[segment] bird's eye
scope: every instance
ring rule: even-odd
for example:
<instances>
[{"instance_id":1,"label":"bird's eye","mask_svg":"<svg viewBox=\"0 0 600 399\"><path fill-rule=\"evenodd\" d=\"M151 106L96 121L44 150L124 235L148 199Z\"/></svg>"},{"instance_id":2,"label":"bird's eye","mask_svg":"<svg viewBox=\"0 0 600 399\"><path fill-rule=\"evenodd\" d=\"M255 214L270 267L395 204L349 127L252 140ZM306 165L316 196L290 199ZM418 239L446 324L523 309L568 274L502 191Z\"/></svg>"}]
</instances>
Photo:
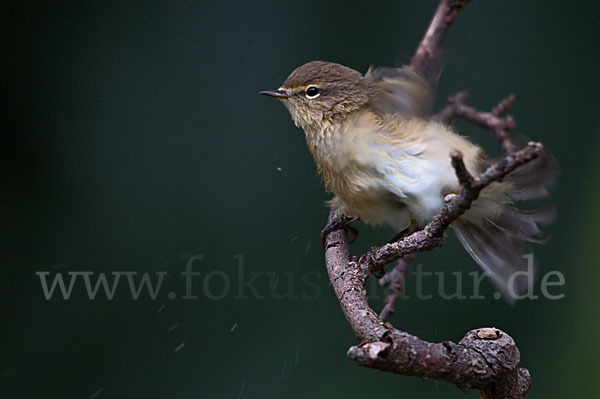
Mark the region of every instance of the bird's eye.
<instances>
[{"instance_id":1,"label":"bird's eye","mask_svg":"<svg viewBox=\"0 0 600 399\"><path fill-rule=\"evenodd\" d=\"M305 93L307 98L309 99L313 99L319 96L320 94L320 92L318 88L314 86L310 86L306 89Z\"/></svg>"}]
</instances>

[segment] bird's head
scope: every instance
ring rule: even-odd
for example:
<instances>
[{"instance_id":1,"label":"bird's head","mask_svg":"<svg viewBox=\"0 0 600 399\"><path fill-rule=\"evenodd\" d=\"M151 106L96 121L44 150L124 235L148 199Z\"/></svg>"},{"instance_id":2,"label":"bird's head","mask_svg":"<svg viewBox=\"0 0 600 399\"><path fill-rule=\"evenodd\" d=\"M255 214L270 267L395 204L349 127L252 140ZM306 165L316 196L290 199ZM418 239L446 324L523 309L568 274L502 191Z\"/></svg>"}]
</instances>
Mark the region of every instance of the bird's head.
<instances>
[{"instance_id":1,"label":"bird's head","mask_svg":"<svg viewBox=\"0 0 600 399\"><path fill-rule=\"evenodd\" d=\"M307 131L323 131L332 127L346 119L349 115L365 106L373 94L375 90L372 80L367 79L357 71L339 64L320 61L313 61L300 66L291 73L279 89L271 91L263 91L261 94L280 99L288 109L296 125Z\"/></svg>"}]
</instances>

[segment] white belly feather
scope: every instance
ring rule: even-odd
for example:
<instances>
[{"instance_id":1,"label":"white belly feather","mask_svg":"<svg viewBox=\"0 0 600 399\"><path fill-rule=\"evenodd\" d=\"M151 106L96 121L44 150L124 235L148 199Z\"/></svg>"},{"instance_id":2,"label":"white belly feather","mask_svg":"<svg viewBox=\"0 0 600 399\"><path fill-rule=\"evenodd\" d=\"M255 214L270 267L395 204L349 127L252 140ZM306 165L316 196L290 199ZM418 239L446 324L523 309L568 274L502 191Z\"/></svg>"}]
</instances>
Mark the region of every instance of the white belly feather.
<instances>
[{"instance_id":1,"label":"white belly feather","mask_svg":"<svg viewBox=\"0 0 600 399\"><path fill-rule=\"evenodd\" d=\"M459 191L459 185L451 164L449 152L454 147L463 152L467 167L473 171L476 167L480 152L479 148L441 124L418 120L400 125L408 131L392 132L395 140L390 143L389 132L378 132L365 135L359 123L356 134L346 135L352 139L345 142L344 158L353 166L339 172L356 174L347 180L359 186L357 190L370 196L372 201L357 203L349 198L347 192L334 192L337 197L336 201L346 213L358 217L366 223L375 224L388 224L397 231L403 231L414 220L419 227L423 227L439 210L443 205L444 195Z\"/></svg>"}]
</instances>

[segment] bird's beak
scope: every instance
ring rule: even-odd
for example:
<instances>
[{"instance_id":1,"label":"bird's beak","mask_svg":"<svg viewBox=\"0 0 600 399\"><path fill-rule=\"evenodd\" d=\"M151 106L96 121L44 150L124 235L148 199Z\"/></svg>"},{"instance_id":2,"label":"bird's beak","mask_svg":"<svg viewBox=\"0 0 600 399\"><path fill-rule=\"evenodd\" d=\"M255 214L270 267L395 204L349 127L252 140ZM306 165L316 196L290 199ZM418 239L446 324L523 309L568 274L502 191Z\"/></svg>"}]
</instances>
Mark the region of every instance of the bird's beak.
<instances>
[{"instance_id":1,"label":"bird's beak","mask_svg":"<svg viewBox=\"0 0 600 399\"><path fill-rule=\"evenodd\" d=\"M286 89L280 88L279 89L270 91L264 91L258 92L262 95L264 95L282 99L286 99L290 97L289 93Z\"/></svg>"}]
</instances>

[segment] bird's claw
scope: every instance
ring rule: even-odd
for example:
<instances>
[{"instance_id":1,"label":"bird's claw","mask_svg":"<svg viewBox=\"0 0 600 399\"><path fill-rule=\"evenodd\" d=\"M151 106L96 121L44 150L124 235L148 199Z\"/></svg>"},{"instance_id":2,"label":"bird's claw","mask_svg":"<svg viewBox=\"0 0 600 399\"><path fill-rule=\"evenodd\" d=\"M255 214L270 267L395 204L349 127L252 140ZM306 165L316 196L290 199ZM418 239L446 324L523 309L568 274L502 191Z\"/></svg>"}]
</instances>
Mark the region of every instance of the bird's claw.
<instances>
[{"instance_id":1,"label":"bird's claw","mask_svg":"<svg viewBox=\"0 0 600 399\"><path fill-rule=\"evenodd\" d=\"M376 254L380 247L375 246L370 248L367 252L360 257L358 262L363 265L367 267L370 272L377 278L381 278L385 273L384 267L378 268L374 267L377 265L376 258Z\"/></svg>"},{"instance_id":2,"label":"bird's claw","mask_svg":"<svg viewBox=\"0 0 600 399\"><path fill-rule=\"evenodd\" d=\"M342 229L347 233L350 233L352 237L349 242L349 244L353 244L356 240L359 233L358 229L350 225L356 218L351 218L344 216L335 219L328 223L325 227L320 234L322 247L326 248L326 239L329 234L334 231Z\"/></svg>"}]
</instances>

